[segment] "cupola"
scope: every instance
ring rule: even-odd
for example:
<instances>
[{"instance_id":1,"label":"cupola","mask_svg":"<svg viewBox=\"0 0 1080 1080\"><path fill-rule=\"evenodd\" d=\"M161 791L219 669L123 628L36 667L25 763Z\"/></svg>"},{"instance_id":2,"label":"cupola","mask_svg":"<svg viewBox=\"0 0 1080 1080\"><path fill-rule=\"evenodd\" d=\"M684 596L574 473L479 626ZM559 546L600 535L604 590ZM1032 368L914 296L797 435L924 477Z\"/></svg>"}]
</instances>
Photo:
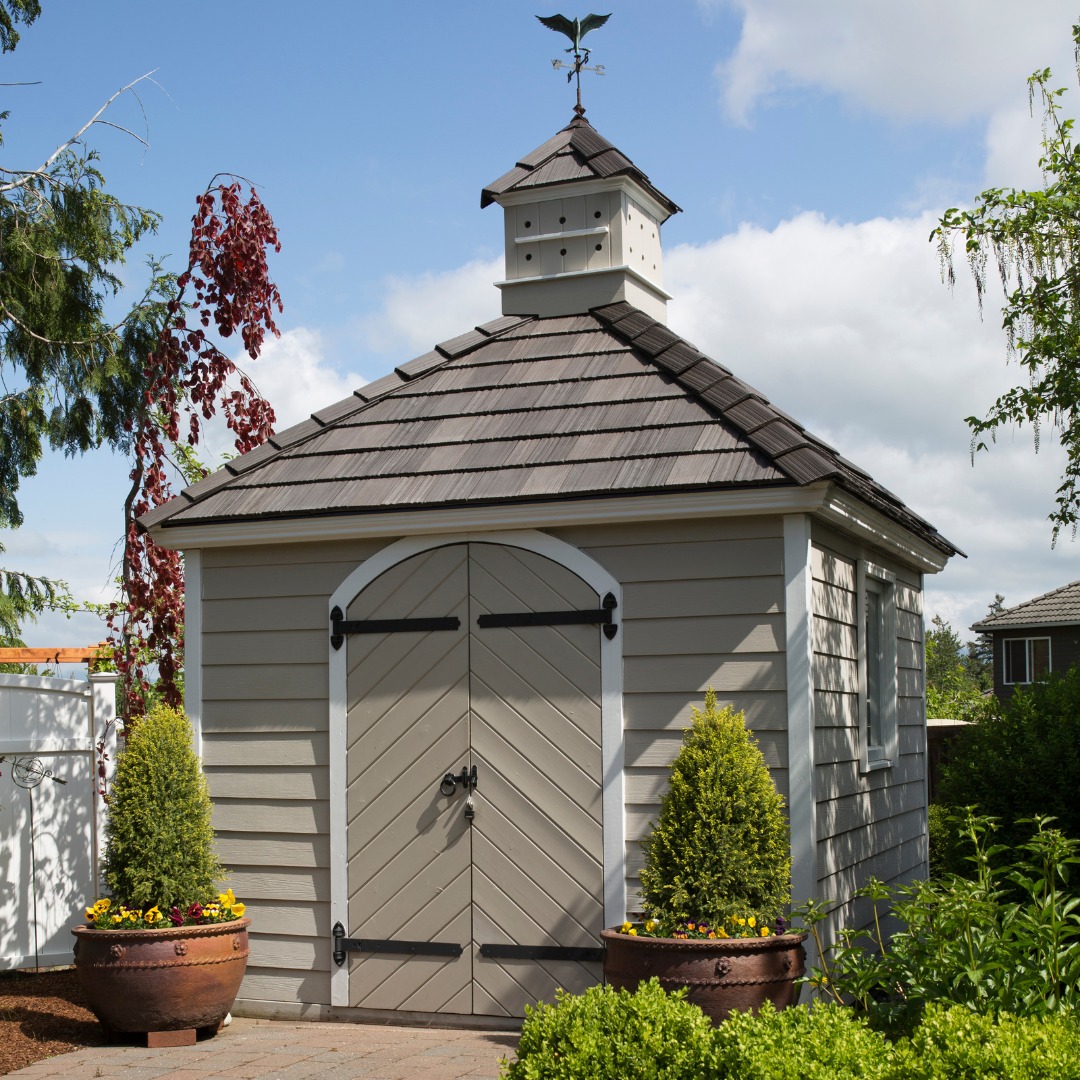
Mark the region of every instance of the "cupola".
<instances>
[{"instance_id":1,"label":"cupola","mask_svg":"<svg viewBox=\"0 0 1080 1080\"><path fill-rule=\"evenodd\" d=\"M502 292L503 314L550 316L579 314L612 302L625 301L664 322L669 294L663 289L661 225L680 208L650 183L648 177L579 115L566 128L519 161L512 170L482 190L481 207L497 201L505 214L505 280L495 283Z\"/></svg>"}]
</instances>

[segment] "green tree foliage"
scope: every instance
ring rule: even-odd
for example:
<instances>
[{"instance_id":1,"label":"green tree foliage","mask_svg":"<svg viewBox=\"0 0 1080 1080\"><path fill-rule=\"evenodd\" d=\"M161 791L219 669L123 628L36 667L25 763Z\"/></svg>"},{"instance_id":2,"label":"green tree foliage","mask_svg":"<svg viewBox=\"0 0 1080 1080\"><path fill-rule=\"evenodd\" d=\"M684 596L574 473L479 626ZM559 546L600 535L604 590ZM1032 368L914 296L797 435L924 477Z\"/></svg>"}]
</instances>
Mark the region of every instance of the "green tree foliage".
<instances>
[{"instance_id":1,"label":"green tree foliage","mask_svg":"<svg viewBox=\"0 0 1080 1080\"><path fill-rule=\"evenodd\" d=\"M1055 541L1062 527L1076 528L1080 506L1080 318L1080 215L1076 214L1080 190L1080 162L1072 136L1073 120L1062 115L1064 89L1054 88L1050 68L1029 77L1030 103L1041 102L1044 120L1041 161L1043 188L1031 191L992 187L978 195L973 210L949 209L930 238L937 241L945 280L954 283L953 251L960 250L973 275L981 311L991 283L991 263L1006 295L1001 314L1009 352L1025 371L1020 382L997 399L984 417L968 417L973 451L986 449L1001 428L1030 425L1038 451L1046 428L1054 430L1065 453L1065 463L1056 494L1056 506L1049 516ZM1080 49L1080 27L1073 26L1073 38Z\"/></svg>"},{"instance_id":2,"label":"green tree foliage","mask_svg":"<svg viewBox=\"0 0 1080 1080\"><path fill-rule=\"evenodd\" d=\"M776 789L761 752L745 725L743 713L718 708L712 689L706 695L704 710L691 709L692 723L684 735L683 746L671 766L669 788L662 801L658 821L644 843L645 863L641 873L643 902L647 913L665 924L694 919L720 927L732 916L754 915L772 922L790 898L790 857L789 832L782 799Z\"/></svg>"},{"instance_id":3,"label":"green tree foliage","mask_svg":"<svg viewBox=\"0 0 1080 1080\"><path fill-rule=\"evenodd\" d=\"M120 270L133 246L157 228L158 215L124 203L107 192L96 154L84 140L117 95L44 162L0 166L0 529L18 527L23 520L18 501L19 481L34 474L46 448L74 455L106 444L123 451L130 449L132 416L140 406L145 387L144 366L165 316L174 283L153 264L146 292L117 320L106 313L122 289ZM11 642L19 641L18 625L45 609L70 605L70 594L63 582L31 578L17 570L0 568L0 632ZM0 0L0 47L7 53L19 42L15 23L31 24L41 12L38 0Z\"/></svg>"},{"instance_id":4,"label":"green tree foliage","mask_svg":"<svg viewBox=\"0 0 1080 1080\"><path fill-rule=\"evenodd\" d=\"M117 766L109 800L104 867L106 881L115 900L140 911L156 904L163 912L175 904L183 909L193 902L208 903L217 893L216 883L225 875L215 853L208 785L192 746L192 729L183 713L158 705L129 730Z\"/></svg>"},{"instance_id":5,"label":"green tree foliage","mask_svg":"<svg viewBox=\"0 0 1080 1080\"><path fill-rule=\"evenodd\" d=\"M992 691L994 687L993 672L993 636L989 633L983 633L966 644L967 652L964 659L965 669L973 683L982 691ZM986 618L1002 613L1004 609L1004 596L999 592L988 606Z\"/></svg>"},{"instance_id":6,"label":"green tree foliage","mask_svg":"<svg viewBox=\"0 0 1080 1080\"><path fill-rule=\"evenodd\" d=\"M984 707L982 690L969 674L959 636L947 622L935 615L932 621L932 628L926 632L925 645L927 717L940 719L973 719Z\"/></svg>"},{"instance_id":7,"label":"green tree foliage","mask_svg":"<svg viewBox=\"0 0 1080 1080\"><path fill-rule=\"evenodd\" d=\"M943 805L954 807L976 806L980 813L998 818L1001 842L1017 850L1028 838L1030 827L1022 822L1037 814L1054 816L1056 825L1068 836L1080 838L1080 687L1080 668L1074 667L1063 674L1053 674L1047 681L1017 688L1008 703L998 705L957 735L943 769L938 798ZM963 863L952 868L964 870Z\"/></svg>"},{"instance_id":8,"label":"green tree foliage","mask_svg":"<svg viewBox=\"0 0 1080 1080\"><path fill-rule=\"evenodd\" d=\"M36 0L1 0L0 5L0 51L6 53L12 51L20 39L20 35L15 28L15 23L20 22L27 26L33 23L40 14L40 3Z\"/></svg>"}]
</instances>

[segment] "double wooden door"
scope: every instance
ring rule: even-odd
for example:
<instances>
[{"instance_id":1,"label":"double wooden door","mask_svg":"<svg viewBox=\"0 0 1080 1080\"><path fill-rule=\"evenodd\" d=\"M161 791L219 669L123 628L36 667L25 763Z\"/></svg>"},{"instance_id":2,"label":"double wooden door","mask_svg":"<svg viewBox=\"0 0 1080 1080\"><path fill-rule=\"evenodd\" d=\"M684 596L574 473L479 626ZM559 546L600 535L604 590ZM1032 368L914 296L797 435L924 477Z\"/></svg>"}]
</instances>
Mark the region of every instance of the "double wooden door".
<instances>
[{"instance_id":1,"label":"double wooden door","mask_svg":"<svg viewBox=\"0 0 1080 1080\"><path fill-rule=\"evenodd\" d=\"M524 1005L553 998L557 986L577 993L601 978L597 953L603 916L600 624L557 617L600 610L597 592L567 569L533 552L497 544L463 543L440 547L400 562L364 588L345 612L348 656L347 792L350 967L351 1006L436 1013L522 1016Z\"/></svg>"}]
</instances>

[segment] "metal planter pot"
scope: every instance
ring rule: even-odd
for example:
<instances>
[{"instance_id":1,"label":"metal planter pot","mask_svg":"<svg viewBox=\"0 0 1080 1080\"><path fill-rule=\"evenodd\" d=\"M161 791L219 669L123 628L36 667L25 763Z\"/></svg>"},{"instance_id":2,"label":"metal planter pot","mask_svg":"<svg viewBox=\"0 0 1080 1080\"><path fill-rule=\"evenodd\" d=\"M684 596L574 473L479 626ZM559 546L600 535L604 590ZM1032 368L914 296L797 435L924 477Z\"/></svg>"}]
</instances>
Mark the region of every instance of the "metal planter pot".
<instances>
[{"instance_id":1,"label":"metal planter pot","mask_svg":"<svg viewBox=\"0 0 1080 1080\"><path fill-rule=\"evenodd\" d=\"M606 946L604 965L605 981L614 988L633 991L639 984L655 976L666 991L687 987L689 1001L699 1006L718 1025L732 1010L757 1012L768 999L778 1011L797 1002L799 988L794 981L805 973L805 933L791 933L762 938L707 939L703 940L637 937L609 929L601 932Z\"/></svg>"},{"instance_id":2,"label":"metal planter pot","mask_svg":"<svg viewBox=\"0 0 1080 1080\"><path fill-rule=\"evenodd\" d=\"M247 918L210 925L127 930L98 930L84 926L74 927L76 973L90 1009L104 1026L118 1032L148 1033L149 1045L194 1043L197 1031L216 1033L238 993L248 959L248 927L251 919ZM154 1033L172 1033L169 1037Z\"/></svg>"}]
</instances>

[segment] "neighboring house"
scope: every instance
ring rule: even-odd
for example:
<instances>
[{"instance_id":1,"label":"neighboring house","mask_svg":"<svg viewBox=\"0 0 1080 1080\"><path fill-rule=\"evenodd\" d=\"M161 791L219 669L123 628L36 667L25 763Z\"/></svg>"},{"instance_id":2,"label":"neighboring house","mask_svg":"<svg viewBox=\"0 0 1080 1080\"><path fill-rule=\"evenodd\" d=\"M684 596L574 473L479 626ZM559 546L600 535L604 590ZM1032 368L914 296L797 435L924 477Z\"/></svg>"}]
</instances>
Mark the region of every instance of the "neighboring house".
<instances>
[{"instance_id":1,"label":"neighboring house","mask_svg":"<svg viewBox=\"0 0 1080 1080\"><path fill-rule=\"evenodd\" d=\"M660 224L679 208L580 117L483 191L506 215L506 270L501 317L445 342L231 463L141 520L159 542L186 552L187 703L200 736L223 857L253 919L252 959L238 1007L250 1015L378 1015L519 1017L527 1003L598 980L599 931L637 909L641 847L690 713L709 687L746 714L791 811L794 896L844 899L871 874L895 882L924 873L927 861L922 596L924 575L939 572L957 549L891 494L756 391L666 327Z\"/></svg>"},{"instance_id":2,"label":"neighboring house","mask_svg":"<svg viewBox=\"0 0 1080 1080\"><path fill-rule=\"evenodd\" d=\"M973 625L971 630L992 636L994 693L1003 702L1011 697L1015 687L1028 685L1043 678L1051 672L1063 672L1080 661L1080 580L987 618Z\"/></svg>"}]
</instances>

